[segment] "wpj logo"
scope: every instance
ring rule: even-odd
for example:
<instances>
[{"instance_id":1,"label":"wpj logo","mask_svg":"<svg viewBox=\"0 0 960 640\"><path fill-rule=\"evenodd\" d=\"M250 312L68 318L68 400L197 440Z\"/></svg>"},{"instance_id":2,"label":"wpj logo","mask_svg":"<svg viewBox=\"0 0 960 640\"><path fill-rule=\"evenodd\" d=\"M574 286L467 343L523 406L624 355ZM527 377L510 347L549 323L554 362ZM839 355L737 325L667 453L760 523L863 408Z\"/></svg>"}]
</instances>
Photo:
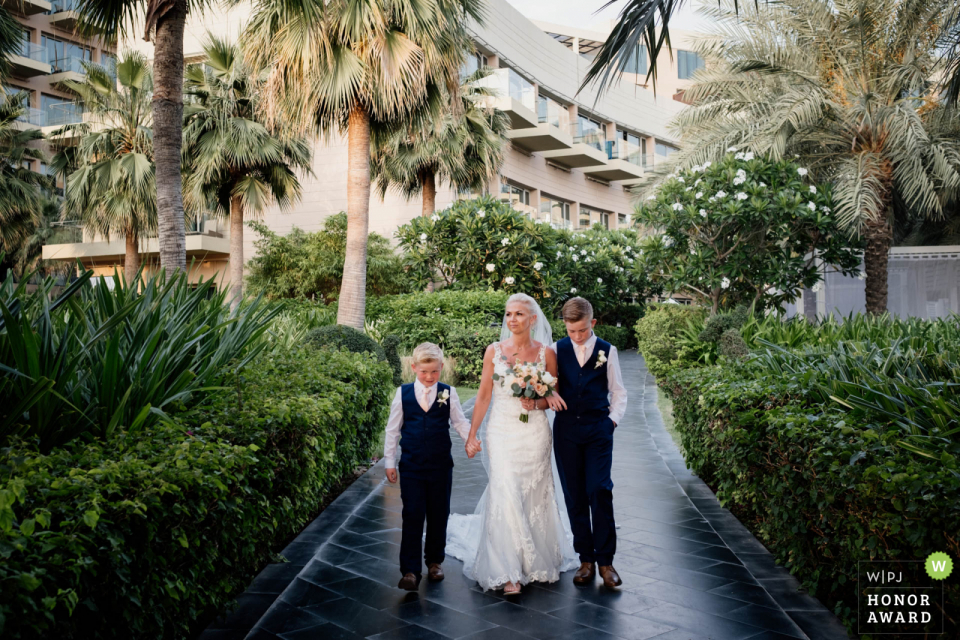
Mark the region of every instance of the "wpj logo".
<instances>
[{"instance_id":1,"label":"wpj logo","mask_svg":"<svg viewBox=\"0 0 960 640\"><path fill-rule=\"evenodd\" d=\"M939 634L944 632L943 606L944 602L943 576L949 575L950 559L946 554L934 554L926 561L863 561L858 563L858 589L859 593L858 634ZM941 555L945 558L934 557Z\"/></svg>"}]
</instances>

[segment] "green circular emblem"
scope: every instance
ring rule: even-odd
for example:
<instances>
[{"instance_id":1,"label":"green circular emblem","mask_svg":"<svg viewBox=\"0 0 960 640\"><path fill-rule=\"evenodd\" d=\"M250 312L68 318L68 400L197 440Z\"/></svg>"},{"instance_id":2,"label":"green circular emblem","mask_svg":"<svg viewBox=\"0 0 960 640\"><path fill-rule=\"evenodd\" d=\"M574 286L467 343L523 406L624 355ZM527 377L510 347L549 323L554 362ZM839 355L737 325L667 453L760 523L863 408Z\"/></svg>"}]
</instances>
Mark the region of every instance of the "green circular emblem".
<instances>
[{"instance_id":1,"label":"green circular emblem","mask_svg":"<svg viewBox=\"0 0 960 640\"><path fill-rule=\"evenodd\" d=\"M934 552L926 559L925 566L926 571L932 579L942 580L950 576L953 568L952 558L946 552Z\"/></svg>"}]
</instances>

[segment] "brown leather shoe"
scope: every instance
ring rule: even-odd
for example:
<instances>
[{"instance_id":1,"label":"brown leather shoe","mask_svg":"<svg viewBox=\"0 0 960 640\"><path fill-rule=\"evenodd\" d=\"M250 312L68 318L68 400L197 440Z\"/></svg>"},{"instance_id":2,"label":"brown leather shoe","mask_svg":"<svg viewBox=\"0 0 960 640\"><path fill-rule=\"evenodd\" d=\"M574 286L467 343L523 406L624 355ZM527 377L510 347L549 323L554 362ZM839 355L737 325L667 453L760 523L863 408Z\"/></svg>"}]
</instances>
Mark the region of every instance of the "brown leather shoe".
<instances>
[{"instance_id":1,"label":"brown leather shoe","mask_svg":"<svg viewBox=\"0 0 960 640\"><path fill-rule=\"evenodd\" d=\"M589 585L595 580L596 574L596 567L595 563L582 562L580 567L576 572L573 579L574 585Z\"/></svg>"},{"instance_id":2,"label":"brown leather shoe","mask_svg":"<svg viewBox=\"0 0 960 640\"><path fill-rule=\"evenodd\" d=\"M433 582L443 581L444 575L441 565L438 563L431 563L428 567L428 579Z\"/></svg>"},{"instance_id":3,"label":"brown leather shoe","mask_svg":"<svg viewBox=\"0 0 960 640\"><path fill-rule=\"evenodd\" d=\"M420 578L416 575L412 573L406 573L401 579L398 584L398 588L410 591L417 591L419 586Z\"/></svg>"},{"instance_id":4,"label":"brown leather shoe","mask_svg":"<svg viewBox=\"0 0 960 640\"><path fill-rule=\"evenodd\" d=\"M599 571L602 578L604 586L608 588L614 588L622 585L622 581L616 570L611 564L607 566L600 566Z\"/></svg>"}]
</instances>

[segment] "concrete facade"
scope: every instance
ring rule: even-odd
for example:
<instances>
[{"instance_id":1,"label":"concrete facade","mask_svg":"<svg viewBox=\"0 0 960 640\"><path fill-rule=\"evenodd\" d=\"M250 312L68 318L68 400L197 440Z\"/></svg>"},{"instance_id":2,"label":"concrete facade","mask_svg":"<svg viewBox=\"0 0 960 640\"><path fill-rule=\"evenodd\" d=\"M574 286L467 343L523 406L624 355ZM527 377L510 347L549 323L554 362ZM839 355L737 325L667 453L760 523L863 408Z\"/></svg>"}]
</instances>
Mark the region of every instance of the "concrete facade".
<instances>
[{"instance_id":1,"label":"concrete facade","mask_svg":"<svg viewBox=\"0 0 960 640\"><path fill-rule=\"evenodd\" d=\"M591 87L577 94L590 61L522 15L505 0L488 0L486 22L469 26L478 54L477 62L495 70L488 80L499 91L494 105L508 112L513 126L500 177L485 190L513 203L516 208L538 219L551 218L556 225L576 229L599 223L611 228L629 225L634 200L629 188L644 176L644 168L654 162L657 145L673 148L677 142L668 131L668 121L685 106L659 87L656 96L630 75L599 98ZM295 227L308 231L320 230L326 217L347 208L347 148L342 136L331 140L314 143L313 176L304 177L302 199L286 211L271 207L262 218L266 225L282 235ZM226 9L211 10L189 19L185 36L186 60L202 60L202 44L208 32L235 40L251 12L248 4ZM370 208L370 230L392 239L395 228L421 214L421 202L389 194L382 200L374 193ZM436 202L438 211L450 205L458 196L448 185L439 184ZM152 58L152 44L138 39L123 43L123 48L136 48ZM245 233L245 259L254 256L255 233ZM211 222L208 227L224 234L227 224ZM227 272L226 258L211 265Z\"/></svg>"}]
</instances>

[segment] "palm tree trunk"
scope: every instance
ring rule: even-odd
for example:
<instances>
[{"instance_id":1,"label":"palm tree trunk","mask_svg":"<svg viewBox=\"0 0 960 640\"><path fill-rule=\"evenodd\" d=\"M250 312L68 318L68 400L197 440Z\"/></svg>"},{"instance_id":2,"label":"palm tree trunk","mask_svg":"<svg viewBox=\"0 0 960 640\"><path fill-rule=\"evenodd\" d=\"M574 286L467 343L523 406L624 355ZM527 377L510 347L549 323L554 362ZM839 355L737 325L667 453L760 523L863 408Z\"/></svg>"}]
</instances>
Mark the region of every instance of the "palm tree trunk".
<instances>
[{"instance_id":1,"label":"palm tree trunk","mask_svg":"<svg viewBox=\"0 0 960 640\"><path fill-rule=\"evenodd\" d=\"M344 268L339 301L337 323L360 329L364 329L367 245L369 218L370 184L370 124L369 115L363 107L357 106L351 110L348 120L348 152L347 231Z\"/></svg>"},{"instance_id":2,"label":"palm tree trunk","mask_svg":"<svg viewBox=\"0 0 960 640\"><path fill-rule=\"evenodd\" d=\"M866 312L873 314L881 314L887 312L888 284L888 270L889 252L892 242L892 230L886 218L878 220L871 220L866 223L864 233L866 244L864 255L866 278Z\"/></svg>"},{"instance_id":3,"label":"palm tree trunk","mask_svg":"<svg viewBox=\"0 0 960 640\"><path fill-rule=\"evenodd\" d=\"M422 216L426 217L431 215L435 212L436 192L436 185L435 174L432 169L424 169L422 175Z\"/></svg>"},{"instance_id":4,"label":"palm tree trunk","mask_svg":"<svg viewBox=\"0 0 960 640\"><path fill-rule=\"evenodd\" d=\"M173 7L157 21L155 40L153 114L154 122L153 133L156 173L158 226L160 265L169 274L177 270L186 271L185 229L181 179L182 101L184 62L183 57L183 40L187 6L186 0L174 0Z\"/></svg>"},{"instance_id":5,"label":"palm tree trunk","mask_svg":"<svg viewBox=\"0 0 960 640\"><path fill-rule=\"evenodd\" d=\"M243 244L243 212L241 198L233 195L230 202L230 288L231 308L236 309L242 299L243 289L244 249Z\"/></svg>"},{"instance_id":6,"label":"palm tree trunk","mask_svg":"<svg viewBox=\"0 0 960 640\"><path fill-rule=\"evenodd\" d=\"M134 280L140 267L140 259L138 243L138 234L134 231L130 231L126 234L125 241L124 276L127 286L130 287L134 285Z\"/></svg>"}]
</instances>

